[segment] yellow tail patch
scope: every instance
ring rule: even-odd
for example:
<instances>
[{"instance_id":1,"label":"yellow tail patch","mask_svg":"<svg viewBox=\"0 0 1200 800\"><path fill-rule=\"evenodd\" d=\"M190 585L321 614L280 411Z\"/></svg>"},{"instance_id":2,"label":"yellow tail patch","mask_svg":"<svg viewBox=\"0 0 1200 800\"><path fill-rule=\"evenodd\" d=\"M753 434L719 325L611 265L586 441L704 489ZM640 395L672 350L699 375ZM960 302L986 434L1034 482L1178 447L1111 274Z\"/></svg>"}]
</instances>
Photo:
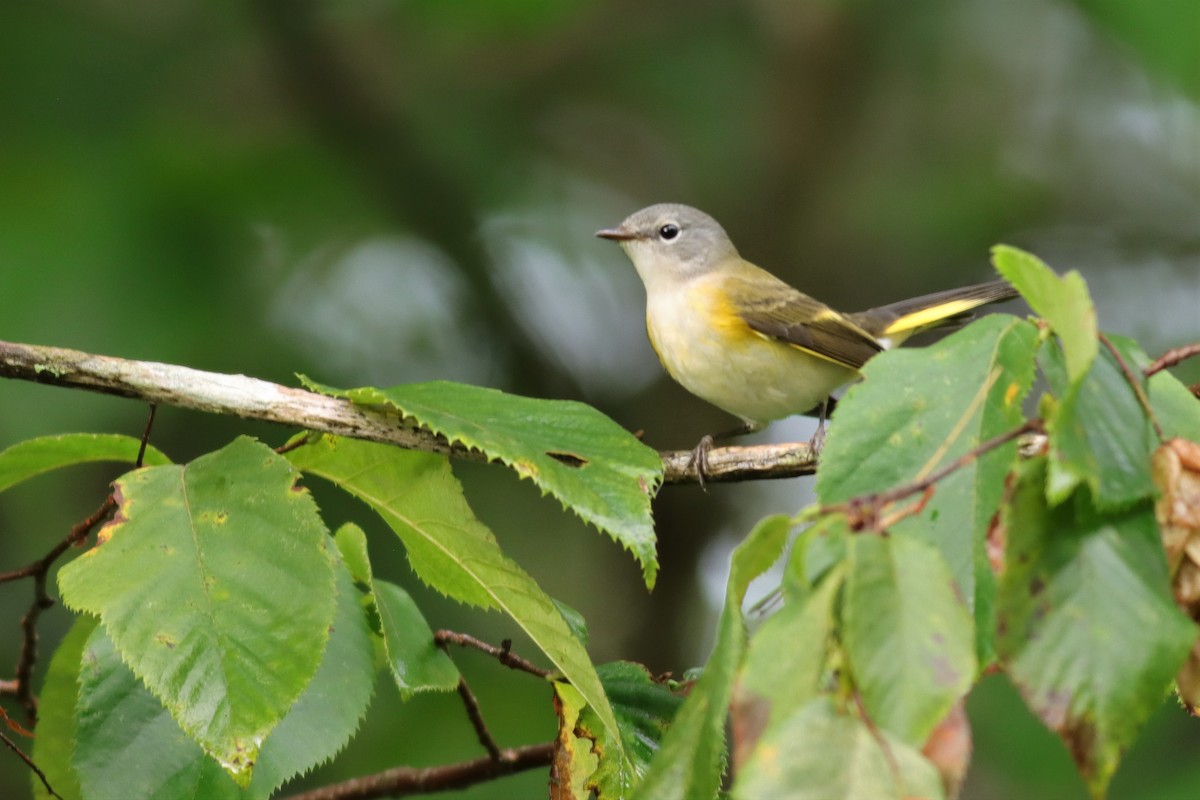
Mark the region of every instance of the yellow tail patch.
<instances>
[{"instance_id":1,"label":"yellow tail patch","mask_svg":"<svg viewBox=\"0 0 1200 800\"><path fill-rule=\"evenodd\" d=\"M915 311L900 317L888 325L882 333L886 335L914 331L927 326L933 325L943 320L971 310L986 303L977 299L953 300Z\"/></svg>"}]
</instances>

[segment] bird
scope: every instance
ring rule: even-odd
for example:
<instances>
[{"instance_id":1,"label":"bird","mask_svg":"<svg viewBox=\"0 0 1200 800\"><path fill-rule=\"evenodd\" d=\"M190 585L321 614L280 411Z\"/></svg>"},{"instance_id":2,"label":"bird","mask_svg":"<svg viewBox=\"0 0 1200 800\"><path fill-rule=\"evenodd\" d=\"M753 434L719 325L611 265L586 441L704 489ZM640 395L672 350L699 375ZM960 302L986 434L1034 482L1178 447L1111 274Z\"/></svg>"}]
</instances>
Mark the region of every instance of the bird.
<instances>
[{"instance_id":1,"label":"bird","mask_svg":"<svg viewBox=\"0 0 1200 800\"><path fill-rule=\"evenodd\" d=\"M761 430L773 421L798 414L818 414L821 420L810 444L815 455L823 445L825 419L832 391L861 377L859 371L871 357L923 330L966 321L976 307L1016 297L1016 290L1003 279L930 294L854 313L838 312L741 257L726 231L711 215L687 205L661 202L634 212L616 227L599 230L595 235L619 243L646 287L646 330L651 344L668 374L691 393L742 420L742 424L732 430L704 436L693 452L687 469L695 467L699 483L704 486L708 452L717 440Z\"/></svg>"}]
</instances>

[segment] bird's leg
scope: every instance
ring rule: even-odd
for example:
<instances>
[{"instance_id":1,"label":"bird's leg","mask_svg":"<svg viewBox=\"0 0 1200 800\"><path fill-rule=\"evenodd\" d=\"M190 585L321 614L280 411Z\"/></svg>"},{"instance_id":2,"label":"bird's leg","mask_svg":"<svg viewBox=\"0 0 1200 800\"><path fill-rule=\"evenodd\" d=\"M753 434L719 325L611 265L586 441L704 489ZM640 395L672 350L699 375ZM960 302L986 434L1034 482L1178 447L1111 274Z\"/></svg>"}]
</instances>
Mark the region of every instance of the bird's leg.
<instances>
[{"instance_id":1,"label":"bird's leg","mask_svg":"<svg viewBox=\"0 0 1200 800\"><path fill-rule=\"evenodd\" d=\"M828 417L828 412L835 401L833 397L828 397L820 404L818 415L819 421L816 429L808 444L810 452L814 458L820 455L825 443L826 435L826 424Z\"/></svg>"},{"instance_id":2,"label":"bird's leg","mask_svg":"<svg viewBox=\"0 0 1200 800\"><path fill-rule=\"evenodd\" d=\"M715 434L708 434L702 437L697 446L693 449L686 468L690 470L695 466L698 482L703 491L708 491L705 482L705 475L708 469L708 455L715 442L756 432L766 426L762 424L749 421L745 421L741 426Z\"/></svg>"}]
</instances>

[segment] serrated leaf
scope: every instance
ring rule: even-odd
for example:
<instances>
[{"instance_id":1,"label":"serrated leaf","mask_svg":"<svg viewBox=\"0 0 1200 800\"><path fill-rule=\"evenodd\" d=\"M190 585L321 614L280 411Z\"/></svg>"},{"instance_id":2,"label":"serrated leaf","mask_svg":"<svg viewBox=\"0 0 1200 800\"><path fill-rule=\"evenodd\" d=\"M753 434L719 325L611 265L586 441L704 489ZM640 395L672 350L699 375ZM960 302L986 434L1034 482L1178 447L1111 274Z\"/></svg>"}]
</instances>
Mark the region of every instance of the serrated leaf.
<instances>
[{"instance_id":1,"label":"serrated leaf","mask_svg":"<svg viewBox=\"0 0 1200 800\"><path fill-rule=\"evenodd\" d=\"M635 775L639 778L645 774L651 761L658 751L663 737L683 700L661 683L655 681L642 665L629 662L611 662L597 666L597 670L618 721L623 745ZM588 752L600 757L586 783L589 789L595 791L597 800L621 800L624 796L624 788L611 759L606 757L607 744L602 729L588 707L583 707L579 716L577 730L592 744ZM556 691L564 684L556 681Z\"/></svg>"},{"instance_id":2,"label":"serrated leaf","mask_svg":"<svg viewBox=\"0 0 1200 800\"><path fill-rule=\"evenodd\" d=\"M1082 482L1090 487L1096 504L1103 509L1121 509L1151 496L1154 491L1150 467L1150 455L1154 445L1150 425L1143 409L1122 370L1107 348L1094 361L1091 369L1079 381L1071 382L1059 347L1044 347L1041 363L1050 386L1060 401L1046 420L1050 449L1050 471L1047 484L1048 498L1052 504L1064 501ZM1110 339L1138 380L1142 380L1138 365L1146 361L1145 356L1132 341L1113 335Z\"/></svg>"},{"instance_id":3,"label":"serrated leaf","mask_svg":"<svg viewBox=\"0 0 1200 800\"><path fill-rule=\"evenodd\" d=\"M733 553L724 606L718 626L716 643L704 670L677 714L645 777L632 794L633 800L710 800L718 791L725 761L725 723L735 678L746 648L746 632L741 607L749 583L778 560L791 529L791 519L785 516L773 516L762 520Z\"/></svg>"},{"instance_id":4,"label":"serrated leaf","mask_svg":"<svg viewBox=\"0 0 1200 800\"><path fill-rule=\"evenodd\" d=\"M816 481L816 493L824 504L843 502L855 497L896 487L924 478L988 440L1019 427L1023 419L1022 402L1034 378L1035 326L1007 315L991 314L929 347L888 351L870 360L863 370L864 381L849 388L834 415ZM1015 441L991 451L940 481L922 511L892 526L893 535L917 537L934 545L942 553L958 586L976 616L980 653L990 653L991 603L995 586L984 556L983 540L1002 496L1004 477L1017 458Z\"/></svg>"},{"instance_id":5,"label":"serrated leaf","mask_svg":"<svg viewBox=\"0 0 1200 800\"><path fill-rule=\"evenodd\" d=\"M976 664L971 616L955 590L951 575L937 550L913 538L861 535L849 538L848 567L843 609L843 639L852 678L862 697L868 716L879 726L913 746L920 747L958 699L964 695L974 681Z\"/></svg>"},{"instance_id":6,"label":"serrated leaf","mask_svg":"<svg viewBox=\"0 0 1200 800\"><path fill-rule=\"evenodd\" d=\"M159 701L151 695L126 666L102 627L97 627L86 644L80 676L77 743L73 762L85 797L112 800L173 800L184 797L212 800L237 800L242 793L224 769L187 736Z\"/></svg>"},{"instance_id":7,"label":"serrated leaf","mask_svg":"<svg viewBox=\"0 0 1200 800\"><path fill-rule=\"evenodd\" d=\"M1077 381L1088 371L1099 350L1096 313L1084 280L1078 272L1073 270L1060 277L1036 256L1009 246L999 245L992 249L994 266L1021 294L1035 312L1047 322L1059 338L1066 356L1067 373L1070 381Z\"/></svg>"},{"instance_id":8,"label":"serrated leaf","mask_svg":"<svg viewBox=\"0 0 1200 800\"><path fill-rule=\"evenodd\" d=\"M457 687L460 677L457 668L444 651L436 646L433 632L411 596L400 586L374 578L369 561L365 534L357 525L345 524L336 533L335 540L344 560L351 565L351 573L366 594L366 599L378 624L389 668L402 697L406 700L415 693L432 690L451 691Z\"/></svg>"},{"instance_id":9,"label":"serrated leaf","mask_svg":"<svg viewBox=\"0 0 1200 800\"><path fill-rule=\"evenodd\" d=\"M772 727L764 737L751 759L735 780L732 795L736 800L894 800L901 798L936 800L944 796L938 770L915 750L899 740L884 734L884 741L858 718L839 713L829 698L818 698Z\"/></svg>"},{"instance_id":10,"label":"serrated leaf","mask_svg":"<svg viewBox=\"0 0 1200 800\"><path fill-rule=\"evenodd\" d=\"M151 467L130 473L115 482L119 514L98 533L96 546L59 571L59 586L67 606L97 615L123 658L170 711L180 725L241 782L248 782L262 742L296 700L317 670L335 608L334 578L325 528L308 493L294 486L298 473L266 446L244 437L187 465Z\"/></svg>"},{"instance_id":11,"label":"serrated leaf","mask_svg":"<svg viewBox=\"0 0 1200 800\"><path fill-rule=\"evenodd\" d=\"M52 788L65 800L81 800L82 794L72 761L77 731L76 710L81 661L87 641L100 622L95 617L86 615L77 618L59 645L50 661L39 698L39 714L32 754L32 758L45 775ZM34 800L50 800L51 796L37 776L30 774Z\"/></svg>"},{"instance_id":12,"label":"serrated leaf","mask_svg":"<svg viewBox=\"0 0 1200 800\"><path fill-rule=\"evenodd\" d=\"M344 748L356 731L368 708L375 683L374 646L370 627L360 601L361 596L346 565L337 559L335 571L337 606L328 642L319 668L299 698L264 743L247 795L255 800L268 797L286 781L330 760Z\"/></svg>"},{"instance_id":13,"label":"serrated leaf","mask_svg":"<svg viewBox=\"0 0 1200 800\"><path fill-rule=\"evenodd\" d=\"M1200 441L1200 400L1170 372L1161 371L1149 378L1147 389L1152 406L1163 429L1165 438L1179 437L1193 441Z\"/></svg>"},{"instance_id":14,"label":"serrated leaf","mask_svg":"<svg viewBox=\"0 0 1200 800\"><path fill-rule=\"evenodd\" d=\"M0 492L30 478L53 470L78 464L105 461L135 463L141 443L139 439L119 434L85 434L81 433L41 437L20 442L0 452ZM143 462L145 466L169 464L170 460L155 447L147 445Z\"/></svg>"},{"instance_id":15,"label":"serrated leaf","mask_svg":"<svg viewBox=\"0 0 1200 800\"><path fill-rule=\"evenodd\" d=\"M555 497L589 523L612 536L639 560L647 586L652 587L658 567L650 501L662 478L663 468L659 455L593 407L578 402L537 399L512 395L493 389L441 381L379 389L370 387L342 390L318 384L300 376L306 388L350 400L356 404L398 412L452 442L461 443L507 465Z\"/></svg>"},{"instance_id":16,"label":"serrated leaf","mask_svg":"<svg viewBox=\"0 0 1200 800\"><path fill-rule=\"evenodd\" d=\"M378 513L403 542L414 570L426 584L460 601L487 608L499 608L511 617L583 696L613 737L620 736L614 715L584 647L571 632L559 610L528 574L501 552L491 532L474 517L445 457L378 444L320 435L287 455L299 469L327 479L364 501Z\"/></svg>"},{"instance_id":17,"label":"serrated leaf","mask_svg":"<svg viewBox=\"0 0 1200 800\"><path fill-rule=\"evenodd\" d=\"M1044 488L1047 472L1045 458L1021 464L1014 498L1003 517L1007 542L998 598L1001 632L996 643L1004 665L1032 710L1064 740L1095 797L1102 797L1119 759L1153 711L1160 706L1167 689L1197 635L1196 627L1175 607L1169 595L1167 569L1150 502L1120 512L1103 514L1094 509L1086 490L1054 508L1047 505Z\"/></svg>"},{"instance_id":18,"label":"serrated leaf","mask_svg":"<svg viewBox=\"0 0 1200 800\"><path fill-rule=\"evenodd\" d=\"M400 586L376 579L374 583L374 594L382 625L389 666L400 690L401 696L406 698L417 692L433 690L450 691L458 685L459 672L448 656L435 645L433 633L414 601Z\"/></svg>"},{"instance_id":19,"label":"serrated leaf","mask_svg":"<svg viewBox=\"0 0 1200 800\"><path fill-rule=\"evenodd\" d=\"M243 791L199 745L185 735L162 704L153 697L122 662L101 630L91 642L80 694L79 768L89 798L119 798L123 800L172 799L182 797L265 800L286 780L332 758L344 746L362 718L370 698L374 675L373 652L369 628L348 571L340 563L337 568L338 607L325 656L308 688L264 743L250 786Z\"/></svg>"}]
</instances>

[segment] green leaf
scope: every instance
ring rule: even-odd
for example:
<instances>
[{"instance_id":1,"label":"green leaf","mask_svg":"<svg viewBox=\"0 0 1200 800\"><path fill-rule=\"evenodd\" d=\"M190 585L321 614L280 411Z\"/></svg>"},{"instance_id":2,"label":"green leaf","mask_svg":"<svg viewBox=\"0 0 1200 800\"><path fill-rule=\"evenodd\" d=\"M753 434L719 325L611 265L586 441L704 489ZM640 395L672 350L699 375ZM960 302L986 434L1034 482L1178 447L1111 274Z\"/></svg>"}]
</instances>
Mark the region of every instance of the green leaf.
<instances>
[{"instance_id":1,"label":"green leaf","mask_svg":"<svg viewBox=\"0 0 1200 800\"><path fill-rule=\"evenodd\" d=\"M1080 381L1070 382L1061 349L1052 346L1043 349L1042 366L1050 387L1061 400L1045 420L1050 446L1050 472L1047 484L1048 498L1052 504L1064 501L1082 482L1089 486L1099 508L1114 510L1127 507L1152 495L1154 491L1150 467L1150 456L1155 444L1148 419L1131 386L1111 353L1105 348L1086 375ZM1110 339L1138 380L1142 381L1138 365L1147 362L1145 355L1128 339L1114 335Z\"/></svg>"},{"instance_id":2,"label":"green leaf","mask_svg":"<svg viewBox=\"0 0 1200 800\"><path fill-rule=\"evenodd\" d=\"M952 577L938 552L925 543L906 537L884 537L862 534L849 539L848 571L843 613L843 639L853 681L860 692L868 715L877 725L918 748L974 682L976 665L971 617L954 588Z\"/></svg>"},{"instance_id":3,"label":"green leaf","mask_svg":"<svg viewBox=\"0 0 1200 800\"><path fill-rule=\"evenodd\" d=\"M712 800L720 786L725 758L724 729L735 678L746 649L746 631L741 606L750 582L776 562L785 545L791 528L791 518L784 516L773 516L762 520L733 553L724 606L718 626L716 643L704 671L678 712L643 780L632 795L634 800Z\"/></svg>"},{"instance_id":4,"label":"green leaf","mask_svg":"<svg viewBox=\"0 0 1200 800\"><path fill-rule=\"evenodd\" d=\"M76 711L81 661L86 643L100 621L96 617L85 615L77 618L59 645L50 661L39 699L39 714L32 754L33 760L43 772L51 786L65 800L81 800L82 796L77 775L71 763L77 734ZM34 800L50 800L51 796L37 776L30 774Z\"/></svg>"},{"instance_id":5,"label":"green leaf","mask_svg":"<svg viewBox=\"0 0 1200 800\"><path fill-rule=\"evenodd\" d=\"M187 736L160 702L146 690L124 663L104 629L98 626L88 640L80 676L77 741L74 762L85 798L120 797L125 800L172 800L183 797L202 797L206 800L236 800L242 793L224 769Z\"/></svg>"},{"instance_id":6,"label":"green leaf","mask_svg":"<svg viewBox=\"0 0 1200 800\"><path fill-rule=\"evenodd\" d=\"M379 389L371 387L342 390L321 385L300 376L306 387L322 393L348 399L356 404L397 412L451 441L474 448L514 469L521 477L531 479L543 492L552 494L583 519L609 534L639 559L647 586L652 587L658 567L650 501L663 476L660 456L595 408L578 402L545 400L511 395L492 389L441 381Z\"/></svg>"},{"instance_id":7,"label":"green leaf","mask_svg":"<svg viewBox=\"0 0 1200 800\"><path fill-rule=\"evenodd\" d=\"M147 691L120 659L101 629L90 643L80 694L79 770L89 797L120 797L124 800L188 797L263 800L289 778L332 758L348 741L365 712L371 693L374 673L372 637L349 572L339 562L337 569L338 607L324 660L305 692L264 743L249 789L241 790L222 768L179 728L163 705Z\"/></svg>"},{"instance_id":8,"label":"green leaf","mask_svg":"<svg viewBox=\"0 0 1200 800\"><path fill-rule=\"evenodd\" d=\"M1172 374L1166 371L1159 371L1148 380L1148 394L1154 410L1167 438L1178 437L1200 442L1200 400Z\"/></svg>"},{"instance_id":9,"label":"green leaf","mask_svg":"<svg viewBox=\"0 0 1200 800\"><path fill-rule=\"evenodd\" d=\"M368 594L366 598L377 620L389 667L402 697L406 700L415 693L432 690L450 691L457 687L460 675L452 660L435 644L433 632L409 594L397 585L375 579L371 571L365 534L357 525L346 524L339 529L335 537L338 548L347 562L354 565L352 569L355 578Z\"/></svg>"},{"instance_id":10,"label":"green leaf","mask_svg":"<svg viewBox=\"0 0 1200 800\"><path fill-rule=\"evenodd\" d=\"M1073 382L1079 380L1089 369L1099 350L1096 313L1084 280L1078 272L1073 270L1060 278L1052 269L1034 255L1009 246L999 245L992 249L994 266L1021 294L1036 314L1044 319L1060 339L1065 354L1068 379Z\"/></svg>"},{"instance_id":11,"label":"green leaf","mask_svg":"<svg viewBox=\"0 0 1200 800\"><path fill-rule=\"evenodd\" d=\"M589 641L589 633L585 619L579 611L567 604L555 598L550 598L559 611L574 636L586 647Z\"/></svg>"},{"instance_id":12,"label":"green leaf","mask_svg":"<svg viewBox=\"0 0 1200 800\"><path fill-rule=\"evenodd\" d=\"M844 562L850 533L845 516L838 514L825 514L819 517L796 538L789 556L785 563L781 587L781 593L787 602L799 602L805 600L826 576Z\"/></svg>"},{"instance_id":13,"label":"green leaf","mask_svg":"<svg viewBox=\"0 0 1200 800\"><path fill-rule=\"evenodd\" d=\"M298 468L331 481L370 505L399 536L419 577L430 586L458 600L487 608L497 608L509 615L579 691L614 738L619 737L618 725L588 655L552 601L519 566L504 556L490 531L474 517L445 457L361 441L322 436L287 454Z\"/></svg>"},{"instance_id":14,"label":"green leaf","mask_svg":"<svg viewBox=\"0 0 1200 800\"><path fill-rule=\"evenodd\" d=\"M287 780L328 761L344 748L357 729L369 705L375 682L375 650L370 626L361 601L362 595L345 563L335 558L335 577L337 589L337 606L328 642L318 670L299 698L264 743L247 795L253 798L266 798Z\"/></svg>"},{"instance_id":15,"label":"green leaf","mask_svg":"<svg viewBox=\"0 0 1200 800\"><path fill-rule=\"evenodd\" d=\"M1045 500L1046 459L1037 459L1021 465L1013 501L1003 516L1003 530L1008 538L999 596L1000 633L997 644L1003 662L1031 709L1066 742L1094 796L1101 798L1120 757L1152 712L1159 708L1177 671L1196 639L1197 629L1175 606L1168 591L1167 570L1151 504L1146 502L1118 513L1102 514L1094 508L1086 491L1077 492L1072 501L1050 508Z\"/></svg>"},{"instance_id":16,"label":"green leaf","mask_svg":"<svg viewBox=\"0 0 1200 800\"><path fill-rule=\"evenodd\" d=\"M35 438L18 443L0 452L0 492L30 478L59 468L85 463L104 461L135 463L140 445L140 439L118 434L68 434ZM147 446L143 462L145 466L169 464L170 460L156 448Z\"/></svg>"},{"instance_id":17,"label":"green leaf","mask_svg":"<svg viewBox=\"0 0 1200 800\"><path fill-rule=\"evenodd\" d=\"M596 667L617 719L625 752L628 756L635 775L644 776L683 699L661 683L656 682L642 665L626 662L613 662ZM613 772L613 760L605 757L608 746L604 732L589 707L583 706L580 711L575 731L582 734L590 744L586 747L588 758L581 758L583 753L577 750L573 773L585 773L590 765L592 771L582 776L587 789L595 791L598 800L624 798L624 789L618 775ZM556 681L555 686L562 699L565 684ZM585 792L576 796L583 798L589 796Z\"/></svg>"},{"instance_id":18,"label":"green leaf","mask_svg":"<svg viewBox=\"0 0 1200 800\"><path fill-rule=\"evenodd\" d=\"M411 597L400 586L376 579L374 586L376 604L380 615L389 665L403 698L418 692L433 690L449 691L455 689L459 680L459 672L446 653L436 646L432 631Z\"/></svg>"},{"instance_id":19,"label":"green leaf","mask_svg":"<svg viewBox=\"0 0 1200 800\"><path fill-rule=\"evenodd\" d=\"M936 769L915 750L899 740L884 734L884 741L858 718L839 713L829 698L818 698L773 726L767 733L751 758L738 774L731 793L735 800L895 800L899 798L919 798L933 800L944 797L940 778Z\"/></svg>"},{"instance_id":20,"label":"green leaf","mask_svg":"<svg viewBox=\"0 0 1200 800\"><path fill-rule=\"evenodd\" d=\"M119 514L99 532L95 547L59 571L59 586L67 606L97 615L123 658L188 733L244 785L263 741L300 695L320 664L335 606L335 587L326 531L309 494L294 485L299 474L268 447L243 436L221 450L181 466L160 466L133 471L115 482Z\"/></svg>"},{"instance_id":21,"label":"green leaf","mask_svg":"<svg viewBox=\"0 0 1200 800\"><path fill-rule=\"evenodd\" d=\"M1033 380L1036 330L1030 323L1005 315L992 313L928 348L904 349L882 353L865 365L863 382L850 387L833 418L816 483L817 496L826 505L918 481L977 447L981 443L1018 427L1023 420L1021 404ZM987 653L993 581L985 562L983 544L987 528L1001 500L1004 477L1016 459L1016 442L995 449L940 481L923 511L892 526L894 535L917 537L934 545L942 553L962 594L977 616L982 651Z\"/></svg>"},{"instance_id":22,"label":"green leaf","mask_svg":"<svg viewBox=\"0 0 1200 800\"><path fill-rule=\"evenodd\" d=\"M788 596L782 609L767 619L752 637L737 683L732 710L735 751L735 764L739 764L773 722L786 719L816 696L821 686L830 657L830 640L834 626L834 603L844 583L844 569L837 567L828 572L804 598ZM795 560L809 531L797 543L790 560ZM845 531L845 518L838 515L833 517Z\"/></svg>"}]
</instances>

